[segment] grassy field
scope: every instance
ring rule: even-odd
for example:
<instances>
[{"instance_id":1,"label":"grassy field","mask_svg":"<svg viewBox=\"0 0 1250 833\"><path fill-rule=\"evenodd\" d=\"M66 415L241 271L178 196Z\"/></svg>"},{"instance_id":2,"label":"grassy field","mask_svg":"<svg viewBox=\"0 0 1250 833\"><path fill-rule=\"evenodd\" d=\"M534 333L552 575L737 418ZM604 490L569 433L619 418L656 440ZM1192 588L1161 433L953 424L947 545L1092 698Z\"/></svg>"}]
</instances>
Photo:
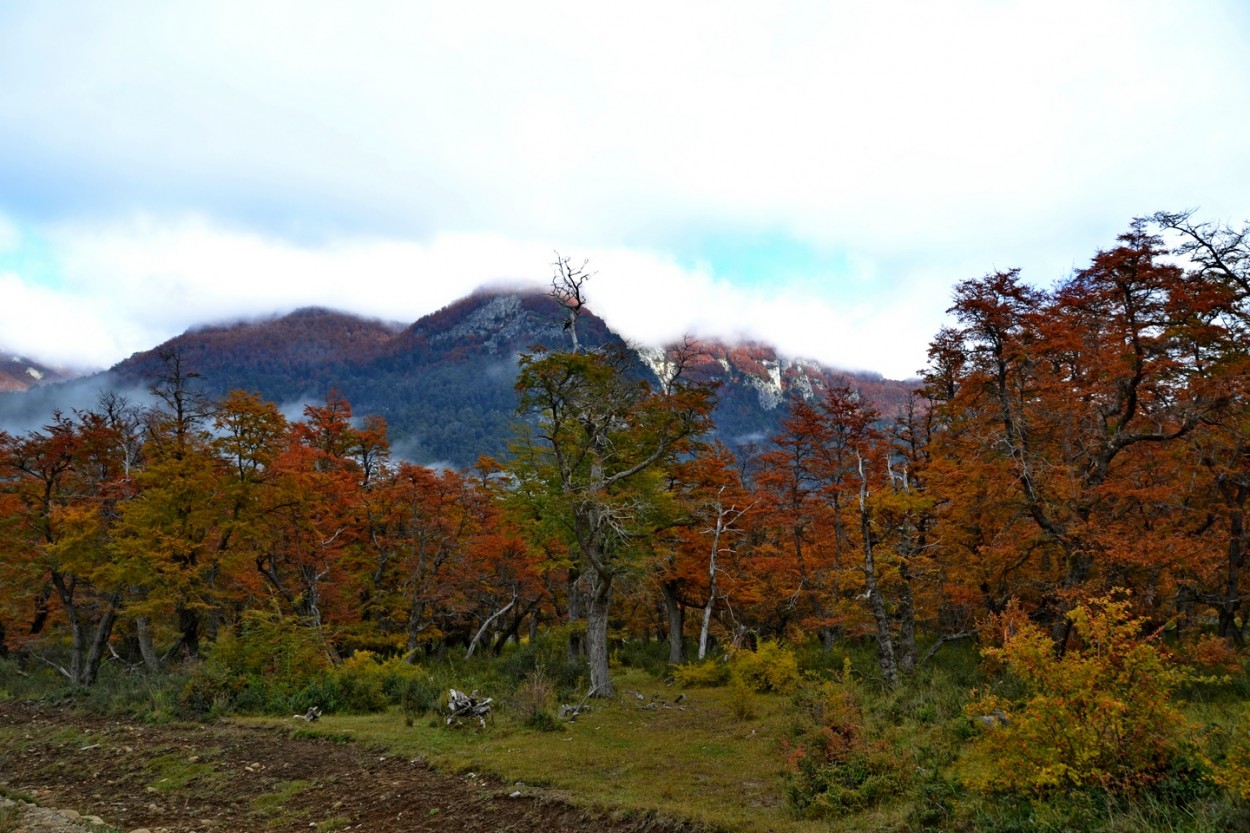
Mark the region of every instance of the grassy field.
<instances>
[{"instance_id":1,"label":"grassy field","mask_svg":"<svg viewBox=\"0 0 1250 833\"><path fill-rule=\"evenodd\" d=\"M535 722L527 686L538 668L556 668L559 651L528 649L496 658L441 662L410 671L423 681L421 709L390 707L358 715L343 707L310 724L289 717L324 696L343 696L343 682L315 681L270 709L285 716L243 716L227 711L216 715L248 725L279 726L292 733L355 742L389 757L424 760L437 769L474 782L489 777L509 791L540 788L570 802L622 817L687 819L707 828L741 833L831 831L984 831L988 833L1178 831L1211 833L1250 828L1250 806L1210 778L1202 756L1220 757L1240 731L1250 697L1250 680L1243 669L1218 684L1195 684L1179 692L1186 717L1194 725L1194 756L1140 790L1070 789L1039 795L976 792L968 786L969 753L985 730L966 710L978 688L1010 693L1012 680L987 676L973 645L951 645L905 685L887 690L875 672L873 653L864 646L848 645L829 654L812 645L796 652L800 677L784 694L750 692L741 686L683 687L665 664L643 650L613 668L618 697L594 702L576 721L552 720L557 688L564 703L585 687L573 675L558 686L553 671L541 702L545 720ZM107 711L124 708L143 720L168 721L185 698L186 682L120 678L90 691L44 695ZM497 698L497 710L487 726L448 727L438 711L425 711L453 685ZM215 758L210 748L189 766L156 756L147 764L151 790L172 789L187 778L212 778ZM0 695L24 699L37 681L27 675L0 685ZM287 794L278 790L256 800L281 805ZM836 761L804 770L802 760ZM282 787L296 795L305 785L294 781ZM803 759L802 745L821 752Z\"/></svg>"},{"instance_id":2,"label":"grassy field","mask_svg":"<svg viewBox=\"0 0 1250 833\"><path fill-rule=\"evenodd\" d=\"M614 700L593 702L589 711L555 731L538 731L520 726L503 713L484 729L468 725L450 730L437 716L418 720L409 728L399 710L360 716L330 715L298 731L363 742L409 758L420 758L445 771L479 774L546 788L577 802L623 813L656 813L690 819L710 827L749 832L830 830L829 823L795 821L786 805L778 745L790 719L789 698L771 694L753 694L756 717L744 720L735 717L730 688L689 689L681 706L672 703L683 690L667 686L642 671L627 670L614 679L621 696ZM248 718L260 723L274 723L273 718Z\"/></svg>"}]
</instances>

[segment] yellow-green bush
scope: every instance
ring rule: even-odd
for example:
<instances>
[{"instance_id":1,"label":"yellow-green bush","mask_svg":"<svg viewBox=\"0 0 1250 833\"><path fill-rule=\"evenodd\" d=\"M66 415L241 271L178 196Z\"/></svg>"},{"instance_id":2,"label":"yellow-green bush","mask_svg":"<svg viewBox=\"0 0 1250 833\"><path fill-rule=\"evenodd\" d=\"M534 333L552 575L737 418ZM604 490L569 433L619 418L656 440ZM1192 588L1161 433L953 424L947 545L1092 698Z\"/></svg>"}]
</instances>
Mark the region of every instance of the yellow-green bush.
<instances>
[{"instance_id":1,"label":"yellow-green bush","mask_svg":"<svg viewBox=\"0 0 1250 833\"><path fill-rule=\"evenodd\" d=\"M964 780L972 788L984 791L1042 795L1074 788L1095 787L1114 792L1129 791L1158 781L1174 766L1193 756L1188 739L1192 728L1171 699L1180 684L1195 677L1189 672L1166 662L1160 649L1150 640L1141 638L1142 621L1133 617L1123 594L1103 596L1073 610L1070 616L1081 643L1060 656L1048 635L1027 621L1016 619L1002 647L985 648L983 654L1014 677L1022 694L1010 698L984 692L969 705L966 713L986 726L965 763Z\"/></svg>"},{"instance_id":2,"label":"yellow-green bush","mask_svg":"<svg viewBox=\"0 0 1250 833\"><path fill-rule=\"evenodd\" d=\"M1216 769L1214 780L1229 791L1234 797L1242 801L1250 801L1250 712L1247 712L1234 731L1224 760Z\"/></svg>"},{"instance_id":3,"label":"yellow-green bush","mask_svg":"<svg viewBox=\"0 0 1250 833\"><path fill-rule=\"evenodd\" d=\"M702 662L688 663L673 668L673 676L677 683L684 687L715 687L725 685L730 679L730 666L721 660L714 659Z\"/></svg>"},{"instance_id":4,"label":"yellow-green bush","mask_svg":"<svg viewBox=\"0 0 1250 833\"><path fill-rule=\"evenodd\" d=\"M752 690L760 693L771 692L786 694L794 693L799 681L798 660L792 651L773 641L761 641L755 651L740 650L733 654L729 664L731 676Z\"/></svg>"}]
</instances>

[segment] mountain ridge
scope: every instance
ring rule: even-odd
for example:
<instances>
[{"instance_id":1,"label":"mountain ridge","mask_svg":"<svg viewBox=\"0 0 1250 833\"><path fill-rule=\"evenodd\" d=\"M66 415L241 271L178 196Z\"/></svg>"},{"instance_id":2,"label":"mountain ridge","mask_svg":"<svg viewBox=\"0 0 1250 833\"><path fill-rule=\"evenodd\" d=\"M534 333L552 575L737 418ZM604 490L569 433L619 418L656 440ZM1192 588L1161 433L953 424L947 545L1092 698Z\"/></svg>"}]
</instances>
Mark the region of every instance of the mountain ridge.
<instances>
[{"instance_id":1,"label":"mountain ridge","mask_svg":"<svg viewBox=\"0 0 1250 833\"><path fill-rule=\"evenodd\" d=\"M318 307L304 307L283 315L193 327L149 350L136 353L104 372L70 383L82 395L93 385L104 389L141 390L162 374L164 354L175 350L203 393L216 397L236 388L255 391L297 417L300 405L322 400L332 389L348 399L357 415L373 414L387 419L396 453L419 462L467 466L481 454L504 455L516 422L515 376L519 354L538 348L567 350L566 315L551 297L540 292L484 288L406 325ZM902 405L914 383L884 379L878 374L835 370L814 361L782 356L772 346L756 342L730 343L709 339L689 342L699 351L694 363L703 378L718 383L717 436L731 445L759 441L778 432L790 397L813 398L834 384L854 387L888 417ZM584 309L577 323L580 344L593 348L614 342L636 352L640 374L660 374L674 345L629 345L593 312ZM49 385L37 397L52 399L57 385Z\"/></svg>"}]
</instances>

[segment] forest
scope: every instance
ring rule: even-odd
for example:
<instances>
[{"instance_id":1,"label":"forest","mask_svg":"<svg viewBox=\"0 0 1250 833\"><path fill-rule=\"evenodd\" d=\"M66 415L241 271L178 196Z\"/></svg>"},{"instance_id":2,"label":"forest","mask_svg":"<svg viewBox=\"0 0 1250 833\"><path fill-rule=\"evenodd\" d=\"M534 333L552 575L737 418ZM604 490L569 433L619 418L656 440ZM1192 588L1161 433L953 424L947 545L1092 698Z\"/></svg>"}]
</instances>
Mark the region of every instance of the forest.
<instances>
[{"instance_id":1,"label":"forest","mask_svg":"<svg viewBox=\"0 0 1250 833\"><path fill-rule=\"evenodd\" d=\"M164 353L151 408L105 394L92 409L50 415L44 429L0 439L0 697L19 676L46 675L81 693L115 672L175 680L175 712L204 717L246 711L286 714L317 702L329 712L400 708L410 715L439 708L451 662L505 663L530 656L515 686L551 677L558 696L576 704L629 696L616 681L626 666L645 667L678 686L720 688L740 701L796 710L774 749L791 815L831 819L910 797L895 829L1222 829L1250 823L1250 681L1247 677L1246 565L1250 531L1250 230L1164 213L1137 220L1110 246L1052 288L1039 288L1013 269L963 281L953 289L949 326L932 336L925 373L903 408L878 413L851 387L832 387L792 402L781 432L750 449L707 440L717 391L697 374L697 342L672 347L660 385L641 382L624 350L577 344L583 273L561 258L552 285L572 338L567 349L538 348L519 357L517 426L507 454L462 471L420 467L391 456L384 420L354 412L334 390L295 421L246 390L211 399L197 391L195 368L177 352ZM536 732L560 720L545 696L524 717ZM889 729L881 708L907 701L908 733ZM927 706L922 696L942 673L950 690Z\"/></svg>"}]
</instances>

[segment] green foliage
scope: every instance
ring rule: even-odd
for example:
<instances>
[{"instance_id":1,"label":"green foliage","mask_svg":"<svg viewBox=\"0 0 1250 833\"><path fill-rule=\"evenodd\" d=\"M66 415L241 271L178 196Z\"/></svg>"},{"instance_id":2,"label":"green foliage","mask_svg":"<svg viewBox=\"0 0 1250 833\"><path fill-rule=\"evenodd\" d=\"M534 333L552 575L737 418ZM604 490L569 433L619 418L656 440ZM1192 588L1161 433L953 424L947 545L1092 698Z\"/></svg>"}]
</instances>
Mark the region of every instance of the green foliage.
<instances>
[{"instance_id":1,"label":"green foliage","mask_svg":"<svg viewBox=\"0 0 1250 833\"><path fill-rule=\"evenodd\" d=\"M554 682L540 665L530 673L522 685L518 687L511 698L511 704L517 716L525 726L543 731L558 731L563 727L553 713L555 694Z\"/></svg>"},{"instance_id":2,"label":"green foliage","mask_svg":"<svg viewBox=\"0 0 1250 833\"><path fill-rule=\"evenodd\" d=\"M254 610L245 613L238 633L228 629L223 629L185 685L179 699L180 708L196 714L219 714L236 709L275 712L279 713L293 710L301 702L297 696L316 676L331 666L320 634L297 619L274 610Z\"/></svg>"},{"instance_id":3,"label":"green foliage","mask_svg":"<svg viewBox=\"0 0 1250 833\"><path fill-rule=\"evenodd\" d=\"M479 687L484 691L490 690L500 694L510 691L523 684L538 668L551 681L556 698L568 700L585 692L586 666L583 661L568 661L566 640L567 630L558 627L551 632L518 646L510 646L500 657L489 660L482 659L476 666L489 668L492 679L487 684Z\"/></svg>"},{"instance_id":4,"label":"green foliage","mask_svg":"<svg viewBox=\"0 0 1250 833\"><path fill-rule=\"evenodd\" d=\"M669 660L669 647L667 641L655 641L644 639L631 639L626 641L615 650L614 659L623 666L645 670L654 678L661 679L667 676L671 671Z\"/></svg>"},{"instance_id":5,"label":"green foliage","mask_svg":"<svg viewBox=\"0 0 1250 833\"><path fill-rule=\"evenodd\" d=\"M1223 759L1216 767L1213 779L1223 787L1236 799L1242 802L1250 802L1250 710L1246 710L1240 722L1234 728Z\"/></svg>"},{"instance_id":6,"label":"green foliage","mask_svg":"<svg viewBox=\"0 0 1250 833\"><path fill-rule=\"evenodd\" d=\"M1065 790L1095 787L1114 792L1131 791L1161 781L1174 766L1196 754L1188 738L1194 730L1170 697L1193 674L1167 663L1157 645L1140 638L1142 622L1131 615L1128 601L1111 594L1075 608L1069 616L1083 644L1059 656L1049 636L1021 617L1014 617L1008 632L1014 629L1001 648L985 648L984 655L1006 668L1024 690L1020 696L1010 697L985 692L967 708L968 715L989 725L970 753L963 777L977 790L1038 796Z\"/></svg>"},{"instance_id":7,"label":"green foliage","mask_svg":"<svg viewBox=\"0 0 1250 833\"><path fill-rule=\"evenodd\" d=\"M758 712L755 692L741 677L735 677L730 681L728 701L732 713L738 721L747 721L755 718Z\"/></svg>"},{"instance_id":8,"label":"green foliage","mask_svg":"<svg viewBox=\"0 0 1250 833\"><path fill-rule=\"evenodd\" d=\"M390 693L398 702L405 716L405 721L408 726L413 726L417 717L440 710L443 687L430 675L412 675L403 679Z\"/></svg>"},{"instance_id":9,"label":"green foliage","mask_svg":"<svg viewBox=\"0 0 1250 833\"><path fill-rule=\"evenodd\" d=\"M755 651L740 650L733 653L729 663L730 675L754 692L764 693L792 694L799 683L798 663L794 652L776 642L766 640L760 642Z\"/></svg>"},{"instance_id":10,"label":"green foliage","mask_svg":"<svg viewBox=\"0 0 1250 833\"><path fill-rule=\"evenodd\" d=\"M847 671L841 680L810 681L798 688L795 697L797 720L790 736L782 741L787 798L793 812L801 818L832 818L868 809L908 790L910 773L915 769L910 752L879 738L871 738L862 703L863 694Z\"/></svg>"}]
</instances>

